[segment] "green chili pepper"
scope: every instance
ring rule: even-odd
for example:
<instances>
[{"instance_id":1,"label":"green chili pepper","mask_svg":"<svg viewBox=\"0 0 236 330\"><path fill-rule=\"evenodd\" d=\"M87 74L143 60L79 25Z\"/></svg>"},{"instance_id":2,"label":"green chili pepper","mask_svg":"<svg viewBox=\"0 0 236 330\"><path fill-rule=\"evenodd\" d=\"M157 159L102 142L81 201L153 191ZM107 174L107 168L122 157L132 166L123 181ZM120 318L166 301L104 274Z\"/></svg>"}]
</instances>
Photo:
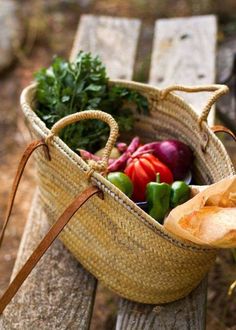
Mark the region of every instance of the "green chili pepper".
<instances>
[{"instance_id":1,"label":"green chili pepper","mask_svg":"<svg viewBox=\"0 0 236 330\"><path fill-rule=\"evenodd\" d=\"M171 192L170 203L172 208L173 208L187 201L190 197L190 188L185 182L181 181L175 181L171 186Z\"/></svg>"},{"instance_id":2,"label":"green chili pepper","mask_svg":"<svg viewBox=\"0 0 236 330\"><path fill-rule=\"evenodd\" d=\"M163 221L166 215L169 210L171 188L169 184L165 183L160 183L160 174L158 173L156 178L156 182L151 182L147 184L146 192L147 196L148 208L148 212L153 218L161 223L163 223Z\"/></svg>"}]
</instances>

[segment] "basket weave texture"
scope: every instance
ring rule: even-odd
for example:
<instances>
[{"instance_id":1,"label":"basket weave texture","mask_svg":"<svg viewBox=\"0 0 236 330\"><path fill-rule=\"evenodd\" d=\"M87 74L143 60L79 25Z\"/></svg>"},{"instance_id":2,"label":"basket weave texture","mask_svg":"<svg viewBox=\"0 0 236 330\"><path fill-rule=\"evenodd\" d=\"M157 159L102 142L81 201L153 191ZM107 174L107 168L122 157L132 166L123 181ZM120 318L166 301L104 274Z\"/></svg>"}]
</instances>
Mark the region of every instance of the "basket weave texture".
<instances>
[{"instance_id":1,"label":"basket weave texture","mask_svg":"<svg viewBox=\"0 0 236 330\"><path fill-rule=\"evenodd\" d=\"M88 270L106 286L125 298L139 302L153 304L165 303L176 300L187 295L203 278L214 262L217 250L207 247L195 245L175 237L168 232L157 222L134 203L101 175L98 171L94 171L89 179L87 173L91 168L57 136L52 137L50 131L34 112L35 100L35 85L31 85L24 90L21 97L21 105L33 138L46 138L50 136L49 148L52 160L47 162L42 151L37 152L36 159L38 174L38 183L40 191L40 200L51 224L58 218L75 197L91 184L97 185L104 193L104 201L96 195L87 201L72 219L61 234L60 238L65 245L80 262ZM190 105L169 90L164 93L156 88L145 84L122 81L111 81L110 84L119 84L141 92L148 98L150 112L149 116L136 115L135 127L130 136L139 135L143 142L172 138L177 138L188 144L194 152L195 157L194 168L194 175L197 181L206 184L216 182L225 177L234 174L234 168L222 144L209 129L205 121L207 115L204 111L200 126L198 117ZM212 103L216 100L212 97Z\"/></svg>"}]
</instances>

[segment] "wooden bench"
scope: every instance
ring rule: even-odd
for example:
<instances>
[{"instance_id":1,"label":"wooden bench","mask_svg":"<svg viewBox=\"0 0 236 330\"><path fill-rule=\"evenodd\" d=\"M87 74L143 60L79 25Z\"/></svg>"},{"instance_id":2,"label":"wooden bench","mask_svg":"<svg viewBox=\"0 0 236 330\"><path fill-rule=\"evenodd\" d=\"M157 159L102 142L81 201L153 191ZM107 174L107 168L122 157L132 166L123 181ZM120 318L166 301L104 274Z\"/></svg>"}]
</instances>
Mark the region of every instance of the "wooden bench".
<instances>
[{"instance_id":1,"label":"wooden bench","mask_svg":"<svg viewBox=\"0 0 236 330\"><path fill-rule=\"evenodd\" d=\"M8 330L15 329L29 330L40 329L89 329L97 285L97 280L81 266L60 242L56 241L39 263L5 311L0 320L0 329ZM196 17L158 20L155 24L149 82L161 88L175 83L193 85L214 83L215 71L216 21L214 16ZM81 17L73 48L71 54L71 60L75 57L78 50L82 49L100 55L106 65L110 78L132 79L138 44L141 48L139 41L141 26L140 20L108 17L97 17L89 15L85 15ZM185 329L198 330L205 329L207 280L205 279L188 297L172 303L160 306L146 305L136 303L120 298L116 326L116 330L139 329ZM47 219L43 211L38 204L38 192L36 191L22 239L12 276L13 277L48 229ZM207 95L201 94L182 95L200 111ZM209 121L213 124L214 118L213 112Z\"/></svg>"}]
</instances>

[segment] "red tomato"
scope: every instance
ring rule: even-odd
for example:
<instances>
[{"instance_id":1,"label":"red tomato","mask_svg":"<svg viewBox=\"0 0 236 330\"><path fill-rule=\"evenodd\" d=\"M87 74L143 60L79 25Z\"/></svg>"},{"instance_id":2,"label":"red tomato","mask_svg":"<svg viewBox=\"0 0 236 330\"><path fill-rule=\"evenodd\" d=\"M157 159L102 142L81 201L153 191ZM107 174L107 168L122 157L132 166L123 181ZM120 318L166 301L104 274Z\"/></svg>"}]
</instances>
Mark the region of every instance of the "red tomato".
<instances>
[{"instance_id":1,"label":"red tomato","mask_svg":"<svg viewBox=\"0 0 236 330\"><path fill-rule=\"evenodd\" d=\"M148 153L138 155L130 160L124 172L127 176L128 175L133 183L134 188L132 196L132 199L137 202L140 201L145 201L146 190L146 186L149 182L156 181L156 174L160 172L160 182L165 182L171 184L173 181L173 175L169 168L164 164L157 159L156 157Z\"/></svg>"}]
</instances>

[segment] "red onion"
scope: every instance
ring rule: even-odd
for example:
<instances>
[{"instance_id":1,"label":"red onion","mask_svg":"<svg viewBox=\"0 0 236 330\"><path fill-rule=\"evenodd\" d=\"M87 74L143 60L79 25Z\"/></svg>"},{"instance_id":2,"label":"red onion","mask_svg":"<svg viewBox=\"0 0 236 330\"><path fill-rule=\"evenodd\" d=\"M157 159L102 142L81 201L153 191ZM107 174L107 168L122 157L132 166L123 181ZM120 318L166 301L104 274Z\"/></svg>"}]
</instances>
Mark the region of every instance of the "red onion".
<instances>
[{"instance_id":1,"label":"red onion","mask_svg":"<svg viewBox=\"0 0 236 330\"><path fill-rule=\"evenodd\" d=\"M158 141L146 144L138 148L132 156L134 156L143 152L146 151L150 152L171 169L175 180L179 180L184 179L186 175L190 168L193 161L193 154L190 148L184 143L180 141L176 140L165 140L163 141Z\"/></svg>"}]
</instances>

